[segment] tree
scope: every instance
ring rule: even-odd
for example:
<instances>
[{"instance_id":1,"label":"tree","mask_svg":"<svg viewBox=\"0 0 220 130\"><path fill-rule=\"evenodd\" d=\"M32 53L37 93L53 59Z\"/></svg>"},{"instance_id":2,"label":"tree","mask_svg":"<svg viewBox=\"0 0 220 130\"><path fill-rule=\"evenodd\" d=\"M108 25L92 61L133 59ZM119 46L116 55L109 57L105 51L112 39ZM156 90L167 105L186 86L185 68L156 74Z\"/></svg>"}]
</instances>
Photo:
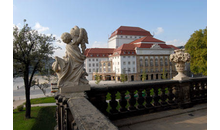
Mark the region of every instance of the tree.
<instances>
[{"instance_id":1,"label":"tree","mask_svg":"<svg viewBox=\"0 0 220 130\"><path fill-rule=\"evenodd\" d=\"M95 77L96 82L94 83L99 84L101 80L100 78L100 76L97 71Z\"/></svg>"},{"instance_id":2,"label":"tree","mask_svg":"<svg viewBox=\"0 0 220 130\"><path fill-rule=\"evenodd\" d=\"M125 82L126 80L125 74L125 70L123 70L123 73L121 75L121 82Z\"/></svg>"},{"instance_id":3,"label":"tree","mask_svg":"<svg viewBox=\"0 0 220 130\"><path fill-rule=\"evenodd\" d=\"M203 29L202 31L202 29L198 30L193 33L188 41L185 46L185 51L189 53L191 57L190 64L190 68L193 73L197 74L202 73L203 75L207 75L207 28Z\"/></svg>"},{"instance_id":4,"label":"tree","mask_svg":"<svg viewBox=\"0 0 220 130\"><path fill-rule=\"evenodd\" d=\"M162 79L166 79L165 68L163 67Z\"/></svg>"},{"instance_id":5,"label":"tree","mask_svg":"<svg viewBox=\"0 0 220 130\"><path fill-rule=\"evenodd\" d=\"M55 39L52 35L48 36L44 34L39 34L36 30L32 30L28 25L29 24L25 24L26 20L24 20L24 24L23 28L19 30L16 26L13 29L13 71L14 69L13 75L14 77L18 76L22 76L24 80L25 91L26 101L26 112L25 116L26 118L30 118L31 113L30 94L30 88L33 84L33 78L34 74L38 71L40 72L45 65L45 62L42 61L46 59L54 53L53 49L55 49L52 45L52 43Z\"/></svg>"},{"instance_id":6,"label":"tree","mask_svg":"<svg viewBox=\"0 0 220 130\"><path fill-rule=\"evenodd\" d=\"M142 77L142 81L145 81L146 79L146 74L144 66L143 68Z\"/></svg>"}]
</instances>

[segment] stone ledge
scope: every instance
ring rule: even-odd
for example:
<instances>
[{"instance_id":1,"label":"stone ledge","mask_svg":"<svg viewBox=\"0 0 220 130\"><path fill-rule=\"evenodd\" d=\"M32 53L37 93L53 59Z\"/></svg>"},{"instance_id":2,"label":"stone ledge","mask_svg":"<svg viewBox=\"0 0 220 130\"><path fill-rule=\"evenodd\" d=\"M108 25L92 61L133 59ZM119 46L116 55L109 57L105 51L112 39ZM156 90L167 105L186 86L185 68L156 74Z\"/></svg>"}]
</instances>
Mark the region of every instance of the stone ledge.
<instances>
[{"instance_id":1,"label":"stone ledge","mask_svg":"<svg viewBox=\"0 0 220 130\"><path fill-rule=\"evenodd\" d=\"M91 87L90 85L74 85L76 86L66 87L62 87L61 86L60 91L61 95L63 93L74 93L88 91L92 88Z\"/></svg>"},{"instance_id":2,"label":"stone ledge","mask_svg":"<svg viewBox=\"0 0 220 130\"><path fill-rule=\"evenodd\" d=\"M89 102L86 98L82 97L73 97L75 98L70 98L68 101L69 108L75 120L77 126L79 130L118 130L118 128L111 123L102 113Z\"/></svg>"}]
</instances>

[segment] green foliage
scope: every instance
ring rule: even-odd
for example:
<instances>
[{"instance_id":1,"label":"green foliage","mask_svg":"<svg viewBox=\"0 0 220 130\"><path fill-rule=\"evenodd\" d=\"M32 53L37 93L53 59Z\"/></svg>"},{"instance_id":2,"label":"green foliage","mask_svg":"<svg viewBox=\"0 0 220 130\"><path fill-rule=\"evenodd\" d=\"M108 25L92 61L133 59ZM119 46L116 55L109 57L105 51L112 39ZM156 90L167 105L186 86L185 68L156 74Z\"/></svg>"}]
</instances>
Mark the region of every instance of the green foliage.
<instances>
[{"instance_id":1,"label":"green foliage","mask_svg":"<svg viewBox=\"0 0 220 130\"><path fill-rule=\"evenodd\" d=\"M99 84L101 80L100 78L100 76L97 71L95 77L96 82L94 83Z\"/></svg>"},{"instance_id":2,"label":"green foliage","mask_svg":"<svg viewBox=\"0 0 220 130\"><path fill-rule=\"evenodd\" d=\"M145 81L146 79L146 74L144 66L143 68L142 77L142 81Z\"/></svg>"},{"instance_id":3,"label":"green foliage","mask_svg":"<svg viewBox=\"0 0 220 130\"><path fill-rule=\"evenodd\" d=\"M207 28L203 29L202 31L202 29L198 30L193 33L188 41L185 46L185 51L189 53L191 57L190 64L190 68L193 73L196 74L202 73L203 75L207 75Z\"/></svg>"},{"instance_id":4,"label":"green foliage","mask_svg":"<svg viewBox=\"0 0 220 130\"><path fill-rule=\"evenodd\" d=\"M13 29L13 77L15 77L20 76L24 78L24 82L26 97L27 97L26 102L27 103L26 107L26 118L30 118L30 108L31 110L30 101L30 88L33 83L32 82L34 74L38 71L41 72L42 69L46 66L46 62L45 62L54 52L55 47L52 46L53 43L56 37L52 37L52 33L51 35L39 34L36 30L32 30L28 25L29 24L24 24L23 28L21 29L17 29L19 28L15 26ZM23 21L26 22L26 20Z\"/></svg>"},{"instance_id":5,"label":"green foliage","mask_svg":"<svg viewBox=\"0 0 220 130\"><path fill-rule=\"evenodd\" d=\"M19 111L23 111L24 107L23 104L18 106L17 107L18 112Z\"/></svg>"},{"instance_id":6,"label":"green foliage","mask_svg":"<svg viewBox=\"0 0 220 130\"><path fill-rule=\"evenodd\" d=\"M121 82L125 82L126 80L125 74L121 74Z\"/></svg>"},{"instance_id":7,"label":"green foliage","mask_svg":"<svg viewBox=\"0 0 220 130\"><path fill-rule=\"evenodd\" d=\"M163 67L162 79L166 79L165 68Z\"/></svg>"},{"instance_id":8,"label":"green foliage","mask_svg":"<svg viewBox=\"0 0 220 130\"><path fill-rule=\"evenodd\" d=\"M126 80L125 74L125 70L123 70L123 72L120 77L121 77L121 82L125 82Z\"/></svg>"},{"instance_id":9,"label":"green foliage","mask_svg":"<svg viewBox=\"0 0 220 130\"><path fill-rule=\"evenodd\" d=\"M16 25L13 29L13 62L14 76L23 76L24 72L33 74L37 71L39 71L43 70L46 64L45 60L49 59L49 55L50 57L55 52L52 50L56 49L52 46L52 43L55 39L52 35L48 36L44 34L39 34L36 30L32 30L30 26L29 28L27 23L26 23L20 31ZM29 68L29 70L26 69Z\"/></svg>"},{"instance_id":10,"label":"green foliage","mask_svg":"<svg viewBox=\"0 0 220 130\"><path fill-rule=\"evenodd\" d=\"M13 112L13 130L50 130L54 129L55 125L56 125L56 121L54 117L55 109L56 111L56 106L52 106L48 107L32 107L31 114L33 118L27 119L24 118L25 112L26 111L22 111L20 112L15 109Z\"/></svg>"},{"instance_id":11,"label":"green foliage","mask_svg":"<svg viewBox=\"0 0 220 130\"><path fill-rule=\"evenodd\" d=\"M48 103L55 103L56 102L54 98L55 97L45 97L41 98L31 99L31 104L35 104Z\"/></svg>"}]
</instances>

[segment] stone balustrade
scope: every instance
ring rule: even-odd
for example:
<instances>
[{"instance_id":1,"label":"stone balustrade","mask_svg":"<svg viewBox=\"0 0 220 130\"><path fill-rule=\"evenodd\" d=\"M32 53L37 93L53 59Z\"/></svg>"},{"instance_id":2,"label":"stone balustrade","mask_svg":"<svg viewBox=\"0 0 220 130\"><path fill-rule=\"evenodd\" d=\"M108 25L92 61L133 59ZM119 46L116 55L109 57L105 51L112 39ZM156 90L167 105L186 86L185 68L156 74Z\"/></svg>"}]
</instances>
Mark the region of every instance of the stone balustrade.
<instances>
[{"instance_id":1,"label":"stone balustrade","mask_svg":"<svg viewBox=\"0 0 220 130\"><path fill-rule=\"evenodd\" d=\"M134 82L114 84L104 85L98 85L92 86L90 91L84 92L88 97L78 97L69 99L60 95L58 95L55 97L57 105L57 110L56 114L57 124L56 129L61 130L73 130L77 129L81 130L94 129L108 129L110 130L117 129L109 120L113 120L125 118L130 118L128 117L144 114L178 108L184 108L193 107L193 105L207 102L207 77L201 77L199 78L190 78L186 80L166 80L146 82Z\"/></svg>"}]
</instances>

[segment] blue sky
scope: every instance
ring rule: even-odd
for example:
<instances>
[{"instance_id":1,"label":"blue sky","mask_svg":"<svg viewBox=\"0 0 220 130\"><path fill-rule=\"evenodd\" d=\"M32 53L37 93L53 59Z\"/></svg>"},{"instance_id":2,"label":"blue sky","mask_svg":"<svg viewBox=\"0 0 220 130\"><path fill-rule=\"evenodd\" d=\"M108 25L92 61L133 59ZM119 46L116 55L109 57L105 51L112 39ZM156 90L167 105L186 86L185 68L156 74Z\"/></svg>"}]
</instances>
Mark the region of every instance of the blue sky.
<instances>
[{"instance_id":1,"label":"blue sky","mask_svg":"<svg viewBox=\"0 0 220 130\"><path fill-rule=\"evenodd\" d=\"M108 36L120 26L135 26L140 27L151 32L151 34L155 34L155 38L165 41L168 44L176 45L177 46L185 44L195 30L204 29L207 25L207 0L110 0L67 0L63 1L59 0L13 0L13 24L22 27L23 23L23 19L26 19L28 24L34 29L38 29L41 33L52 34L58 38L58 40L63 32L69 32L71 28L76 25L87 30L89 39L89 43L88 48L93 47L107 47ZM63 50L56 51L55 55L61 56L65 54L65 43L56 43L56 45L61 46Z\"/></svg>"}]
</instances>

